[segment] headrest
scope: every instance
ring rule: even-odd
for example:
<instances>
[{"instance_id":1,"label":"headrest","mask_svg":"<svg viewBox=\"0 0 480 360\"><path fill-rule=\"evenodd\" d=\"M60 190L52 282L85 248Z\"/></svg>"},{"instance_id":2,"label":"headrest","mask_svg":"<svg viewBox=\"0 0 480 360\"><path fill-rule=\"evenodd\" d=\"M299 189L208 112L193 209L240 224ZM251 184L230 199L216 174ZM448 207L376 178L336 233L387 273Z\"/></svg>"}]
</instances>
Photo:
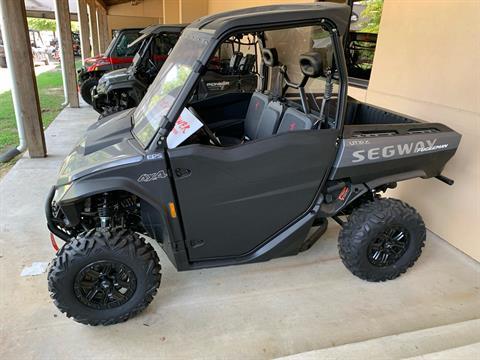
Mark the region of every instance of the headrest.
<instances>
[{"instance_id":1,"label":"headrest","mask_svg":"<svg viewBox=\"0 0 480 360\"><path fill-rule=\"evenodd\" d=\"M277 52L275 48L263 48L262 50L263 60L266 66L271 67L277 66L279 65Z\"/></svg>"},{"instance_id":2,"label":"headrest","mask_svg":"<svg viewBox=\"0 0 480 360\"><path fill-rule=\"evenodd\" d=\"M315 78L323 75L323 66L322 55L317 52L311 52L300 55L300 67L303 74L309 77Z\"/></svg>"}]
</instances>

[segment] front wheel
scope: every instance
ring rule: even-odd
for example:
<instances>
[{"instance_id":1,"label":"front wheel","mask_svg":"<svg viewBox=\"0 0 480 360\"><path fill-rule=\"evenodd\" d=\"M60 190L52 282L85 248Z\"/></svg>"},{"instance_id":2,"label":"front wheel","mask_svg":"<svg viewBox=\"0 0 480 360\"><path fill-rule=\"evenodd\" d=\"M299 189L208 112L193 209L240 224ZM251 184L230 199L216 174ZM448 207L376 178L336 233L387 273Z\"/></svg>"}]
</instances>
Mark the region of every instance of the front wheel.
<instances>
[{"instance_id":1,"label":"front wheel","mask_svg":"<svg viewBox=\"0 0 480 360\"><path fill-rule=\"evenodd\" d=\"M90 77L81 83L80 88L80 93L84 101L88 103L90 105L92 105L92 97L91 92L93 88L93 87L98 85L98 79L93 77Z\"/></svg>"},{"instance_id":2,"label":"front wheel","mask_svg":"<svg viewBox=\"0 0 480 360\"><path fill-rule=\"evenodd\" d=\"M126 230L109 232L92 230L86 234L66 244L57 254L50 267L48 274L48 286L51 296L59 310L80 323L92 325L109 325L125 321L145 309L153 299L160 284L161 276L161 269L158 256L152 246L137 235Z\"/></svg>"},{"instance_id":3,"label":"front wheel","mask_svg":"<svg viewBox=\"0 0 480 360\"><path fill-rule=\"evenodd\" d=\"M364 280L376 282L390 280L399 276L415 263L422 251L426 237L425 225L421 217L414 208L399 200L393 199L377 199L360 206L353 211L340 233L339 238L339 253L344 264L353 274Z\"/></svg>"}]
</instances>

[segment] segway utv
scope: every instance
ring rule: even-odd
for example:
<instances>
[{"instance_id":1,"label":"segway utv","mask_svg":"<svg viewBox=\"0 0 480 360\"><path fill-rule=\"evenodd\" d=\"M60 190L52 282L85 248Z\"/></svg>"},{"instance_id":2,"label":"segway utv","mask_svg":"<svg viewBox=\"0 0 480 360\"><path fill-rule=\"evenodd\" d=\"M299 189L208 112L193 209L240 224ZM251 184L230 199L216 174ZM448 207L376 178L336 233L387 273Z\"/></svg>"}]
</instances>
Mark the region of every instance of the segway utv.
<instances>
[{"instance_id":1,"label":"segway utv","mask_svg":"<svg viewBox=\"0 0 480 360\"><path fill-rule=\"evenodd\" d=\"M48 271L48 287L55 305L69 317L86 325L112 324L127 320L147 307L152 301L162 280L158 254L146 239L158 243L174 266L180 271L249 263L298 254L310 248L326 229L326 217L340 223L339 250L342 261L353 274L364 280L376 282L394 279L410 268L421 254L426 235L425 224L415 209L401 201L381 196L399 181L415 178L436 178L451 185L451 180L441 174L446 163L456 152L461 136L443 124L426 122L353 100L347 96L347 71L341 40L348 28L350 9L347 5L328 3L265 6L222 13L201 18L186 28L138 108L120 112L90 127L84 137L65 160L55 186L50 191L46 205L47 226L55 237L64 241ZM262 57L258 75L258 89L253 93L228 93L213 98L199 99L195 93L208 69L208 63L220 46L234 38L254 38Z\"/></svg>"}]
</instances>

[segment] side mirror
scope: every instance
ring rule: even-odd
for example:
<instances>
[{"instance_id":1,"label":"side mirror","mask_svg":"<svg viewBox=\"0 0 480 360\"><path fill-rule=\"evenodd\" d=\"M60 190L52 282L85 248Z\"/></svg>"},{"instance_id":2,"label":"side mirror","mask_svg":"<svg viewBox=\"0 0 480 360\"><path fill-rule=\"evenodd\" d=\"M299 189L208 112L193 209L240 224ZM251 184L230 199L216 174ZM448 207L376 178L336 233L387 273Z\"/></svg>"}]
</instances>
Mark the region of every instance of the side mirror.
<instances>
[{"instance_id":1,"label":"side mirror","mask_svg":"<svg viewBox=\"0 0 480 360\"><path fill-rule=\"evenodd\" d=\"M302 73L306 76L314 78L318 77L323 75L323 66L322 55L317 52L311 52L300 55L300 66Z\"/></svg>"}]
</instances>

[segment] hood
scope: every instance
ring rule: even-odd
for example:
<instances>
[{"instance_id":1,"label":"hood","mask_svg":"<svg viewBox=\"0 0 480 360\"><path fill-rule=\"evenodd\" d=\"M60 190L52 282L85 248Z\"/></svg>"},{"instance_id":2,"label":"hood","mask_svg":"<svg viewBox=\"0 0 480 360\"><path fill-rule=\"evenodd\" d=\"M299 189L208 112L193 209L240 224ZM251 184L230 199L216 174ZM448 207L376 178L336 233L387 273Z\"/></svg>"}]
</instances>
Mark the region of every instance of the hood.
<instances>
[{"instance_id":1,"label":"hood","mask_svg":"<svg viewBox=\"0 0 480 360\"><path fill-rule=\"evenodd\" d=\"M89 66L92 65L100 59L105 57L103 56L105 55L101 54L93 57L86 58L84 61L85 66Z\"/></svg>"},{"instance_id":2,"label":"hood","mask_svg":"<svg viewBox=\"0 0 480 360\"><path fill-rule=\"evenodd\" d=\"M84 136L65 159L60 170L57 182L57 186L62 186L82 177L104 169L141 161L143 157L143 152L134 138L131 133L131 117L134 109L129 109L105 118L89 127Z\"/></svg>"},{"instance_id":3,"label":"hood","mask_svg":"<svg viewBox=\"0 0 480 360\"><path fill-rule=\"evenodd\" d=\"M102 76L99 81L98 85L105 85L122 82L127 81L131 75L129 69L131 68L123 68L117 70L111 71Z\"/></svg>"}]
</instances>

